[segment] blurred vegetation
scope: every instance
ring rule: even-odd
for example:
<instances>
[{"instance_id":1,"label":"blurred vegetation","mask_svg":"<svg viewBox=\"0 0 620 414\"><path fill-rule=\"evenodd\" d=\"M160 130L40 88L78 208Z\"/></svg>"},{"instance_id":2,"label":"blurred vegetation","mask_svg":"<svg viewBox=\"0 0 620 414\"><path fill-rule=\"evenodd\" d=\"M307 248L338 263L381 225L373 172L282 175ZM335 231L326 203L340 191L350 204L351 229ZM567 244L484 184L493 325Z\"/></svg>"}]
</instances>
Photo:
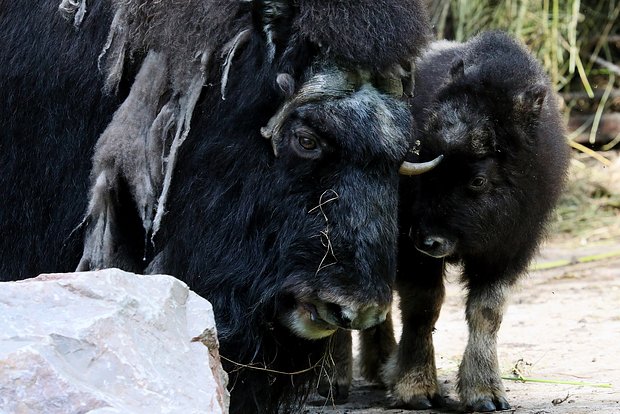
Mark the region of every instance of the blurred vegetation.
<instances>
[{"instance_id":1,"label":"blurred vegetation","mask_svg":"<svg viewBox=\"0 0 620 414\"><path fill-rule=\"evenodd\" d=\"M582 245L612 242L620 242L620 155L615 151L602 153L613 162L611 166L606 166L586 154L575 152L567 186L567 190L562 197L556 210L551 230L554 238L568 241L577 242Z\"/></svg>"},{"instance_id":2,"label":"blurred vegetation","mask_svg":"<svg viewBox=\"0 0 620 414\"><path fill-rule=\"evenodd\" d=\"M579 88L594 97L594 85L599 85L596 77L602 75L612 78L610 84L614 84L613 76L620 78L620 67L612 62L619 62L620 28L620 0L428 0L428 4L437 37L460 41L466 40L483 30L498 29L507 31L519 38L534 52L545 67L553 83L558 91L566 91Z\"/></svg>"}]
</instances>

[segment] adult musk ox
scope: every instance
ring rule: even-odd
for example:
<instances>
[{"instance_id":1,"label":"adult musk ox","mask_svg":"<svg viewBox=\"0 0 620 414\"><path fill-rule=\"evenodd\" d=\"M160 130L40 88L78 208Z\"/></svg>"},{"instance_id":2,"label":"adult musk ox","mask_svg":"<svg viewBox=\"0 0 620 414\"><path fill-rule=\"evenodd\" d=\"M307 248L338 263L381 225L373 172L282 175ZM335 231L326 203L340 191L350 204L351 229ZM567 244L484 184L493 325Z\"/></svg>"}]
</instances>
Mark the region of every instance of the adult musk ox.
<instances>
[{"instance_id":1,"label":"adult musk ox","mask_svg":"<svg viewBox=\"0 0 620 414\"><path fill-rule=\"evenodd\" d=\"M501 323L507 294L510 288L525 271L545 231L545 225L562 189L569 158L569 153L556 99L543 69L524 47L503 32L483 33L463 44L442 41L433 43L417 61L416 90L412 102L412 113L420 115L420 157L444 154L444 159L436 169L418 178L403 178L401 185L400 228L397 285L403 322L403 333L397 350L384 368L383 377L393 396L401 403L417 409L429 408L440 400L435 367L432 333L444 296L443 274L445 261L462 264L462 280L468 292L466 310L469 338L458 373L458 391L465 411L485 411L504 410L510 407L501 381L496 350L496 336Z\"/></svg>"},{"instance_id":2,"label":"adult musk ox","mask_svg":"<svg viewBox=\"0 0 620 414\"><path fill-rule=\"evenodd\" d=\"M17 0L0 9L0 166L0 195L0 280L30 277L41 272L81 270L115 266L136 272L173 274L214 304L222 355L230 376L231 412L272 412L285 407L299 407L323 363L328 337L339 328L364 329L383 321L388 310L396 264L398 170L410 142L411 114L400 100L407 63L427 40L429 27L420 0L297 1L185 0L161 1L131 0ZM420 173L437 163L406 166Z\"/></svg>"}]
</instances>

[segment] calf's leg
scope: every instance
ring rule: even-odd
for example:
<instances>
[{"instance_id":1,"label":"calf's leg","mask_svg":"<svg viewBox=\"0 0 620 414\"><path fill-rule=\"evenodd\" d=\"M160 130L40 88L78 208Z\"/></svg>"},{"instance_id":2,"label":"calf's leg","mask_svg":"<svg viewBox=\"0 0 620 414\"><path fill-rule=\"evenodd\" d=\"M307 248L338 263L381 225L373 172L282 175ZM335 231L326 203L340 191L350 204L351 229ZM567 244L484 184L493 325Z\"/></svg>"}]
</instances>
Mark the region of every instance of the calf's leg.
<instances>
[{"instance_id":1,"label":"calf's leg","mask_svg":"<svg viewBox=\"0 0 620 414\"><path fill-rule=\"evenodd\" d=\"M371 382L383 385L383 381L380 375L381 370L396 348L396 342L394 336L392 319L390 311L383 323L369 329L360 332L360 357L361 373L364 378Z\"/></svg>"},{"instance_id":2,"label":"calf's leg","mask_svg":"<svg viewBox=\"0 0 620 414\"><path fill-rule=\"evenodd\" d=\"M338 330L332 338L326 363L321 373L318 389L320 395L337 403L344 403L348 398L352 376L352 343L350 331ZM391 313L387 313L386 321L376 326L360 332L360 346L361 372L363 377L372 382L382 384L380 370L396 347L396 343L394 337Z\"/></svg>"},{"instance_id":3,"label":"calf's leg","mask_svg":"<svg viewBox=\"0 0 620 414\"><path fill-rule=\"evenodd\" d=\"M469 331L469 338L459 370L458 388L461 401L464 405L466 411L485 412L510 409L500 375L497 354L497 334L502 321L508 287L502 283L492 283L473 287L470 283L466 311L466 315Z\"/></svg>"}]
</instances>

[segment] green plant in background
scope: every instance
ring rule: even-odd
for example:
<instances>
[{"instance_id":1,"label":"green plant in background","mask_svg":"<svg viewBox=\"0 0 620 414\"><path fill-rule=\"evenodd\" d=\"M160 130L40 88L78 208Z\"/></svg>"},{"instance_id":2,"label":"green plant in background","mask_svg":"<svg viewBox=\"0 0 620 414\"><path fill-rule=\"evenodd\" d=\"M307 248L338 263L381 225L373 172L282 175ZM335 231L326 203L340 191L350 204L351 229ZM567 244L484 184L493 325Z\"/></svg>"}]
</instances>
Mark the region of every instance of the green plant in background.
<instances>
[{"instance_id":1,"label":"green plant in background","mask_svg":"<svg viewBox=\"0 0 620 414\"><path fill-rule=\"evenodd\" d=\"M614 56L609 44L620 36L620 0L427 0L437 37L464 41L483 30L500 29L510 32L523 41L537 56L544 65L558 92L576 88L574 79L590 97L594 97L592 76L603 74L620 76L620 67L614 64ZM614 78L609 83L614 85Z\"/></svg>"}]
</instances>

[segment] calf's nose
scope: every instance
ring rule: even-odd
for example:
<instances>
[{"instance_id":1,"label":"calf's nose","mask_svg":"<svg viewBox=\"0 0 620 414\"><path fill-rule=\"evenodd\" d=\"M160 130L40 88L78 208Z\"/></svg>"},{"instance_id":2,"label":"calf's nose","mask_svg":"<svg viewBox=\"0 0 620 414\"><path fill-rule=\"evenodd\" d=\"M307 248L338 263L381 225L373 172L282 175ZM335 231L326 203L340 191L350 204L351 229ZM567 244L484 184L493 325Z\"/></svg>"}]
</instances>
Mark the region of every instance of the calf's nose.
<instances>
[{"instance_id":1,"label":"calf's nose","mask_svg":"<svg viewBox=\"0 0 620 414\"><path fill-rule=\"evenodd\" d=\"M454 252L455 246L454 242L444 237L436 235L420 235L416 241L415 246L419 251L432 257L439 258L449 256Z\"/></svg>"}]
</instances>

